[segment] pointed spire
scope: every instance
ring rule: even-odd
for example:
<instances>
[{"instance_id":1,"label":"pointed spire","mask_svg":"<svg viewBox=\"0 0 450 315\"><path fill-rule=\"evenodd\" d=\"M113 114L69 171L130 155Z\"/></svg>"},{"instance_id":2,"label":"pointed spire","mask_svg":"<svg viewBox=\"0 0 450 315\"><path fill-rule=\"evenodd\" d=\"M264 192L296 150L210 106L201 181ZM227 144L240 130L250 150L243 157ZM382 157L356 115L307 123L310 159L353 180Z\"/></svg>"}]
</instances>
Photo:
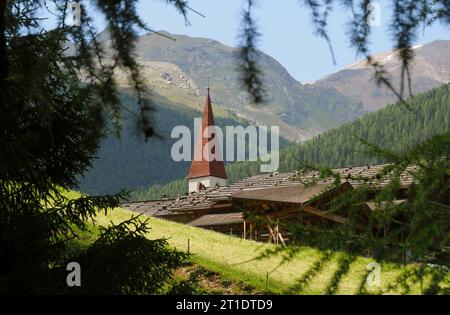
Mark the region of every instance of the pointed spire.
<instances>
[{"instance_id":1,"label":"pointed spire","mask_svg":"<svg viewBox=\"0 0 450 315\"><path fill-rule=\"evenodd\" d=\"M211 161L206 160L203 155L203 150L208 143L212 138L204 138L203 134L206 129L211 126L215 126L210 94L210 89L208 83L207 94L205 104L202 116L202 125L199 136L196 143L196 150L200 156L200 160L193 160L190 168L188 178L190 179L202 177L212 176L227 179L223 161L219 161L215 160ZM221 156L219 155L221 148L217 142L215 148L217 156Z\"/></svg>"},{"instance_id":2,"label":"pointed spire","mask_svg":"<svg viewBox=\"0 0 450 315\"><path fill-rule=\"evenodd\" d=\"M209 126L214 126L214 119L211 102L210 93L210 89L208 86L207 91L207 95L203 112L202 117L202 131L208 127Z\"/></svg>"}]
</instances>

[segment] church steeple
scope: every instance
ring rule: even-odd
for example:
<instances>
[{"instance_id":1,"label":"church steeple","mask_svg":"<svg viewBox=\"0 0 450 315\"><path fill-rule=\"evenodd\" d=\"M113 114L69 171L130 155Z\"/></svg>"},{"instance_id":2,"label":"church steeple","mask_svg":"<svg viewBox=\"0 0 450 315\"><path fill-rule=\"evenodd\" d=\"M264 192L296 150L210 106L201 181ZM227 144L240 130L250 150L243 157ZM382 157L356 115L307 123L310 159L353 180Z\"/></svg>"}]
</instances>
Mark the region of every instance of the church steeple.
<instances>
[{"instance_id":1,"label":"church steeple","mask_svg":"<svg viewBox=\"0 0 450 315\"><path fill-rule=\"evenodd\" d=\"M204 148L213 137L203 137L205 129L211 126L215 126L214 121L214 117L211 103L210 90L208 85L206 99L202 117L202 124L199 136L196 143L195 151L198 155L198 159L195 155L191 165L188 176L189 182L189 191L199 191L201 187L213 187L217 185L222 186L226 184L226 174L223 161L216 160L208 161L203 155ZM215 156L221 156L219 153L221 149L216 141L216 145L214 148L215 152Z\"/></svg>"}]
</instances>

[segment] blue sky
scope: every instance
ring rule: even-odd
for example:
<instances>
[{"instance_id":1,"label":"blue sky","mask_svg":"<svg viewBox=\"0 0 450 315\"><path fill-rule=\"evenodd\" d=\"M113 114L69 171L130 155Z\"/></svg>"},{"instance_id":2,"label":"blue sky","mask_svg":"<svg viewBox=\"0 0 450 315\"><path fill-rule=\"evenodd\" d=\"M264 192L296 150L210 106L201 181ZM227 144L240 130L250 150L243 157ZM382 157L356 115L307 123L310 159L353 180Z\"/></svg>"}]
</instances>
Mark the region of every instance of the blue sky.
<instances>
[{"instance_id":1,"label":"blue sky","mask_svg":"<svg viewBox=\"0 0 450 315\"><path fill-rule=\"evenodd\" d=\"M349 47L345 24L348 19L350 13L336 6L330 18L329 31L338 64L334 65L326 42L322 39L315 36L308 10L297 0L256 0L257 7L254 12L257 19L257 23L263 36L259 44L259 48L279 61L289 72L293 77L302 82L310 82L330 73L335 72L356 60L355 51ZM167 5L164 0L141 0L139 6L139 12L146 23L154 30L165 30L171 33L189 35L187 36L212 38L230 46L236 46L239 42L237 37L240 25L240 17L245 1L241 0L189 0L190 7L204 14L205 18L199 16L194 13L189 13L189 19L192 25L186 26L183 19L172 6ZM381 27L375 27L371 39L373 53L392 49L391 35L386 28L388 23L390 11L390 1L378 1L381 6ZM425 43L437 39L450 39L450 30L448 26L435 25L427 30L417 39L415 44ZM98 29L102 28L102 21L98 19Z\"/></svg>"}]
</instances>

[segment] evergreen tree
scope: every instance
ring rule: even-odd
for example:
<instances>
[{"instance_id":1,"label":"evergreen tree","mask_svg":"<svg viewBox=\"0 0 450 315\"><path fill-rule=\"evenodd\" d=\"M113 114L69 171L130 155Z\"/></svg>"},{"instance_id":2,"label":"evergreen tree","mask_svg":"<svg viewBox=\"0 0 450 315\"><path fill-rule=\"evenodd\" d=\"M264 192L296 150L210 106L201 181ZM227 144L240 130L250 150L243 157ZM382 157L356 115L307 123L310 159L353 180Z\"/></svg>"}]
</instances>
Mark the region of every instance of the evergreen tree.
<instances>
[{"instance_id":1,"label":"evergreen tree","mask_svg":"<svg viewBox=\"0 0 450 315\"><path fill-rule=\"evenodd\" d=\"M120 118L122 110L113 75L116 67L127 68L139 105L139 124L146 137L152 136L153 131L149 115L150 105L140 78L138 66L132 55L136 29L148 29L136 14L135 1L92 1L106 19L113 41L113 63L103 63L103 52L94 39L95 29L83 3L80 3L80 25L68 26L65 22L70 9L68 1L1 0L0 5L0 267L0 293L159 293L170 289L168 285L172 275L171 269L179 265L187 257L183 254L167 249L165 240L148 241L144 236L148 224L137 218L103 229L91 247L75 253L68 251L68 242L78 238L79 233L87 228L87 221L92 220L98 211L108 211L119 205L127 196L124 192L111 196L84 196L73 198L67 190L77 185L77 177L89 167L101 140L111 128L116 132L120 132ZM66 283L66 266L69 261L79 262L86 273L82 287L70 289ZM51 2L55 5L58 25L54 30L41 30L39 13ZM168 1L185 14L185 1ZM67 45L73 45L74 53L68 53Z\"/></svg>"}]
</instances>

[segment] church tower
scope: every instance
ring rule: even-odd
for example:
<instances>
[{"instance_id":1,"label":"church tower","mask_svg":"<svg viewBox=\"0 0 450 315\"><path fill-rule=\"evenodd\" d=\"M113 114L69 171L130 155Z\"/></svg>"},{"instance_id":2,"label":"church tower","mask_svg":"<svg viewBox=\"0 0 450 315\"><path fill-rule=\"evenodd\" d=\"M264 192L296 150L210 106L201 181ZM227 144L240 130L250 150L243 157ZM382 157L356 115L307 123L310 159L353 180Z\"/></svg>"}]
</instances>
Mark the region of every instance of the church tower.
<instances>
[{"instance_id":1,"label":"church tower","mask_svg":"<svg viewBox=\"0 0 450 315\"><path fill-rule=\"evenodd\" d=\"M205 105L202 116L202 126L196 144L194 156L194 159L192 160L188 176L189 184L189 193L196 192L209 187L221 186L225 186L227 177L225 171L223 159L219 161L214 159L210 162L211 158L205 159L204 150L209 151L207 147L208 142L215 137L214 133L211 138L203 137L205 129L211 126L214 126L214 118L211 104L210 93L210 89L208 86ZM220 151L220 145L217 141L215 147L211 150L215 156L221 156Z\"/></svg>"}]
</instances>

